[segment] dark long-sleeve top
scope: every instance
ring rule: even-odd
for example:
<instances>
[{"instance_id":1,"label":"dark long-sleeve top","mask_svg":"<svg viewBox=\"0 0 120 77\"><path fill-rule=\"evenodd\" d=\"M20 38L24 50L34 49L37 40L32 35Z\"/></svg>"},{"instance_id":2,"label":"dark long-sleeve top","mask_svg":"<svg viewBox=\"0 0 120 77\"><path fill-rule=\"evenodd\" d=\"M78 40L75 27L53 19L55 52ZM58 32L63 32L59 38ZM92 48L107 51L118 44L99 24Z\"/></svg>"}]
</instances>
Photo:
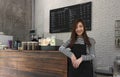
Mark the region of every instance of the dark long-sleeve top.
<instances>
[{"instance_id":1,"label":"dark long-sleeve top","mask_svg":"<svg viewBox=\"0 0 120 77\"><path fill-rule=\"evenodd\" d=\"M81 55L81 56L83 60L84 61L93 60L95 57L95 40L93 38L89 38L89 40L91 44L91 46L89 48L87 45L87 55ZM59 51L66 55L67 57L71 58L71 57L73 53L72 51L71 53L71 49L67 46L70 44L70 39L68 40L60 46ZM79 36L75 42L75 44L85 44L84 39L80 37Z\"/></svg>"}]
</instances>

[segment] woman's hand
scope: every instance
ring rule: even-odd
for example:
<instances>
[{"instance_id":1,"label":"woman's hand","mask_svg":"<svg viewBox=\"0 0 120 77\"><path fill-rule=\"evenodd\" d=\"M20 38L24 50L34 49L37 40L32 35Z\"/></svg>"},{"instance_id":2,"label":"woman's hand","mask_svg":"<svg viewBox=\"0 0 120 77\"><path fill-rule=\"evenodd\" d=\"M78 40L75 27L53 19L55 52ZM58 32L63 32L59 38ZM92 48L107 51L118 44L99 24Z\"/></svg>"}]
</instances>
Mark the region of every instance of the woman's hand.
<instances>
[{"instance_id":1,"label":"woman's hand","mask_svg":"<svg viewBox=\"0 0 120 77\"><path fill-rule=\"evenodd\" d=\"M73 68L78 68L82 61L82 57L79 58L75 61L73 65L75 67Z\"/></svg>"},{"instance_id":2,"label":"woman's hand","mask_svg":"<svg viewBox=\"0 0 120 77\"><path fill-rule=\"evenodd\" d=\"M72 54L71 59L71 61L73 65L74 68L76 66L74 65L76 60L77 60L74 54Z\"/></svg>"}]
</instances>

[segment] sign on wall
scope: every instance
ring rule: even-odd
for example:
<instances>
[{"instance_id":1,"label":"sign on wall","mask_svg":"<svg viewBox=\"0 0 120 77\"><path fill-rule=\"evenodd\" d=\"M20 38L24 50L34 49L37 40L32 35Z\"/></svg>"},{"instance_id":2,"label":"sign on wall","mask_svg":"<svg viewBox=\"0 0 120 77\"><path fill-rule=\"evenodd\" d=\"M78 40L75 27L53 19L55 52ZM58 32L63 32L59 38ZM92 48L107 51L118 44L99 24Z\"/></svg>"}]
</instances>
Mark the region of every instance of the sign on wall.
<instances>
[{"instance_id":1,"label":"sign on wall","mask_svg":"<svg viewBox=\"0 0 120 77\"><path fill-rule=\"evenodd\" d=\"M88 3L84 3L70 6L56 9L50 10L50 26L49 30L50 28L50 33L57 33L66 32L70 32L72 28L73 23L75 20L80 18L84 20L86 24L86 28L87 30L91 30L91 26L92 18L91 20L92 14L92 2L86 2Z\"/></svg>"},{"instance_id":2,"label":"sign on wall","mask_svg":"<svg viewBox=\"0 0 120 77\"><path fill-rule=\"evenodd\" d=\"M116 47L120 47L120 20L116 20L115 23L115 43Z\"/></svg>"}]
</instances>

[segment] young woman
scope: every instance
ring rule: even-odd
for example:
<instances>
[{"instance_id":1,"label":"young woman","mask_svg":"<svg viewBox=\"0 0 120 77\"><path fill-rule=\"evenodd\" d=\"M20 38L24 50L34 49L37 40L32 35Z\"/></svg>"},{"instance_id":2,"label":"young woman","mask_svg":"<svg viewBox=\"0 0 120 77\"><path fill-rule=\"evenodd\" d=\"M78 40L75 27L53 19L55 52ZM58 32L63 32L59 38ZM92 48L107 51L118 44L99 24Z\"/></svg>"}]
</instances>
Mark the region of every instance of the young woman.
<instances>
[{"instance_id":1,"label":"young woman","mask_svg":"<svg viewBox=\"0 0 120 77\"><path fill-rule=\"evenodd\" d=\"M67 42L60 46L59 51L66 55L68 58L68 77L93 77L93 66L92 61L95 57L95 53L94 55L95 49L95 40L92 38L88 37L87 32L86 34L85 24L83 20L81 19L77 19L79 20L76 20L73 26L73 31L72 29L71 37Z\"/></svg>"}]
</instances>

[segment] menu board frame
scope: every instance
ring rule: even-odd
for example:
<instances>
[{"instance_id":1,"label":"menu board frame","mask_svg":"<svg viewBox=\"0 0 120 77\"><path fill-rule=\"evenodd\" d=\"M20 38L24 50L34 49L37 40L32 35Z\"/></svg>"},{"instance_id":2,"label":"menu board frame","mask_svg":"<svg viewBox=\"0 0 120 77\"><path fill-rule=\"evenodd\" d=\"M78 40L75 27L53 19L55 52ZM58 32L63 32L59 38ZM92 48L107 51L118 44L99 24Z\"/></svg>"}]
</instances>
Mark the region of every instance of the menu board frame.
<instances>
[{"instance_id":1,"label":"menu board frame","mask_svg":"<svg viewBox=\"0 0 120 77\"><path fill-rule=\"evenodd\" d=\"M86 29L87 31L91 31L92 27L91 28L92 20L92 2L85 2L87 3L83 3L69 6L55 9L50 10L50 25L49 30L50 28L49 32L52 33L57 33L70 32L72 30L73 22L78 19L82 19L84 20L86 25Z\"/></svg>"}]
</instances>

